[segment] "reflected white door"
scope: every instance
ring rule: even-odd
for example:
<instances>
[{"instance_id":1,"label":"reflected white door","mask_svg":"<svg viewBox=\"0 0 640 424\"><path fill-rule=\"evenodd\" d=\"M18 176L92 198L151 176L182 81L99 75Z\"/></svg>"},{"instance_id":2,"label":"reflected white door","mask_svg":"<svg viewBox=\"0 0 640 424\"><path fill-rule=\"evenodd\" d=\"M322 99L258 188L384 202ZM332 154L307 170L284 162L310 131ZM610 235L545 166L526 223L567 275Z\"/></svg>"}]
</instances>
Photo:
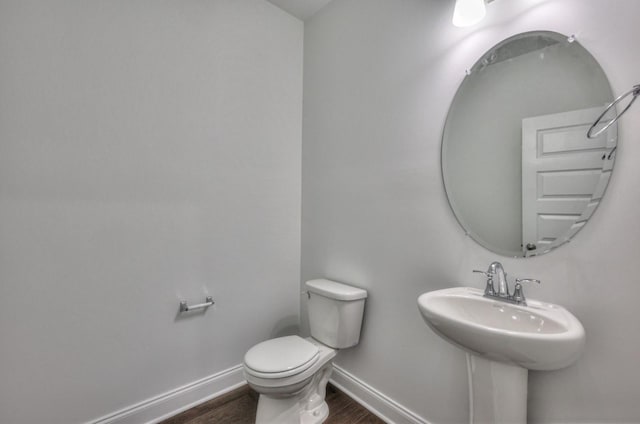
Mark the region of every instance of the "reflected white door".
<instances>
[{"instance_id":1,"label":"reflected white door","mask_svg":"<svg viewBox=\"0 0 640 424\"><path fill-rule=\"evenodd\" d=\"M592 140L586 137L587 130L604 109L600 107L522 119L522 189L523 251L526 257L542 253L565 242L580 229L589 218L599 203L610 177L615 154L611 154L617 142L617 126L613 125L609 130Z\"/></svg>"}]
</instances>

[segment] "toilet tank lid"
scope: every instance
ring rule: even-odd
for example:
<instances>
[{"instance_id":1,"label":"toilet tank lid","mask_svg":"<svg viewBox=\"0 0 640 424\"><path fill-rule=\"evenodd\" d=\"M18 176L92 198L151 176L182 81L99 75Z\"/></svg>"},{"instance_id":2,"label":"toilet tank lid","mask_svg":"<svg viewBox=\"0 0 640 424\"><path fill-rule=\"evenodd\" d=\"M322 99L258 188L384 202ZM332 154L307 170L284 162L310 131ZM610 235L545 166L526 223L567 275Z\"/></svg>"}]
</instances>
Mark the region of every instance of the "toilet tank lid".
<instances>
[{"instance_id":1,"label":"toilet tank lid","mask_svg":"<svg viewBox=\"0 0 640 424\"><path fill-rule=\"evenodd\" d=\"M332 299L344 301L351 301L367 298L367 291L359 288L353 287L348 285L325 279L316 279L305 282L305 284L308 291Z\"/></svg>"}]
</instances>

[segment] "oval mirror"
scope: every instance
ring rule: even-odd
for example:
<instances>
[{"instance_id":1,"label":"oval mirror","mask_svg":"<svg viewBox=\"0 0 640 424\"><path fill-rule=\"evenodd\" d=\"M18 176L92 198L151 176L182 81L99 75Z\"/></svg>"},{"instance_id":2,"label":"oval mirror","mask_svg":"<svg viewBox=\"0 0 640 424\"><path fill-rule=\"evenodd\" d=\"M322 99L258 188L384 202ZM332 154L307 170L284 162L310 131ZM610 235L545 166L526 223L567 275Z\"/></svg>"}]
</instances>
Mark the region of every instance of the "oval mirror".
<instances>
[{"instance_id":1,"label":"oval mirror","mask_svg":"<svg viewBox=\"0 0 640 424\"><path fill-rule=\"evenodd\" d=\"M453 99L445 125L442 144L442 168L445 187L450 204L458 220L469 236L489 250L506 256L523 257L543 254L568 241L585 225L601 200L612 171L617 141L617 126L613 125L596 139L586 138L587 130L613 98L608 78L593 56L572 37L546 31L537 31L517 35L500 43L484 54L467 74Z\"/></svg>"}]
</instances>

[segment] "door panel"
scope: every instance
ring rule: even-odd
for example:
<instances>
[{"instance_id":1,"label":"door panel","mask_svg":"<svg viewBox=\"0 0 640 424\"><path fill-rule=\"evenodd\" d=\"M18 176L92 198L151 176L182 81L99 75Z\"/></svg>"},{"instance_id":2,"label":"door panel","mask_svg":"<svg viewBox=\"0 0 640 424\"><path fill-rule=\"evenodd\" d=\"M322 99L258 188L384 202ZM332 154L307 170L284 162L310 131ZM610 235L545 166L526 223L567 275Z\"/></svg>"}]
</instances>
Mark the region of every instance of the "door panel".
<instances>
[{"instance_id":1,"label":"door panel","mask_svg":"<svg viewBox=\"0 0 640 424\"><path fill-rule=\"evenodd\" d=\"M600 114L602 108L593 108L523 119L522 126L522 183L523 251L526 257L541 253L565 242L581 228L596 208L608 183L613 163L613 154L609 155L615 146L617 138L616 127L612 126L607 132L594 139L587 138L586 133L590 126Z\"/></svg>"}]
</instances>

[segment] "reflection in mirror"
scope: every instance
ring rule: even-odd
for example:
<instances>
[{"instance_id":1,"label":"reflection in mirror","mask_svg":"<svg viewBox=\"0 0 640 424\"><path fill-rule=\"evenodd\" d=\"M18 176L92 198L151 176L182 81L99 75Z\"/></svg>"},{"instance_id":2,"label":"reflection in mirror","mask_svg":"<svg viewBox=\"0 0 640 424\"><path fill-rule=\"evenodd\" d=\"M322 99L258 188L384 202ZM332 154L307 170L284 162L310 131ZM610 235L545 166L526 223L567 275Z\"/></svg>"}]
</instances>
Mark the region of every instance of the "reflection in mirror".
<instances>
[{"instance_id":1,"label":"reflection in mirror","mask_svg":"<svg viewBox=\"0 0 640 424\"><path fill-rule=\"evenodd\" d=\"M572 37L546 31L538 31L518 35L503 41L481 57L463 81L451 105L443 133L442 156L443 179L450 204L458 220L468 234L487 249L506 256L531 256L545 253L569 240L584 226L601 200L611 175L617 141L617 126L613 125L596 139L589 139L586 135L589 128L613 97L606 75L593 56Z\"/></svg>"}]
</instances>

